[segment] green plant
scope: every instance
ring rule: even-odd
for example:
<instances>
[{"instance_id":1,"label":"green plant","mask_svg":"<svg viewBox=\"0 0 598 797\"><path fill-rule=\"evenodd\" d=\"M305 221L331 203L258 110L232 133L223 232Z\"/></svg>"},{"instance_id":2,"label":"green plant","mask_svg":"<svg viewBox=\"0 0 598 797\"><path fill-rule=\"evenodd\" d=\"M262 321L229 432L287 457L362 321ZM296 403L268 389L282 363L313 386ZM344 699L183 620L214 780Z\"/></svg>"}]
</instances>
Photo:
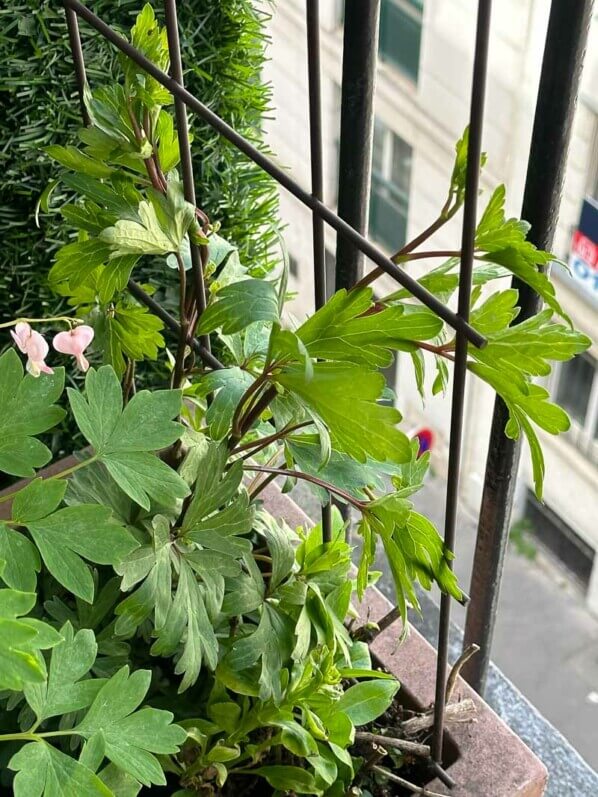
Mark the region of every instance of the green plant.
<instances>
[{"instance_id":1,"label":"green plant","mask_svg":"<svg viewBox=\"0 0 598 797\"><path fill-rule=\"evenodd\" d=\"M69 227L57 226L38 203L53 174L47 158L40 158L41 148L64 141L68 132L80 123L78 106L73 100L75 87L64 13L61 5L48 0L22 0L0 7L0 57L5 101L0 119L0 167L3 177L0 187L0 223L4 234L0 259L0 299L5 317L38 316L61 312L65 305L48 286L47 275L57 248L68 239ZM270 91L259 79L266 41L264 30L265 12L248 0L210 0L186 3L181 14L181 40L186 53L186 85L214 111L265 151L261 135L262 117L269 111ZM251 271L266 273L275 261L278 202L273 181L203 123L194 125L194 164L198 195L205 211L219 222L223 234L237 247L242 261ZM112 47L87 27L84 33L84 48L89 78L100 84L112 79L119 69ZM95 0L92 10L111 23L131 25L140 5L134 0ZM156 282L162 301L176 297L176 277L147 257L143 265L146 279Z\"/></svg>"},{"instance_id":2,"label":"green plant","mask_svg":"<svg viewBox=\"0 0 598 797\"><path fill-rule=\"evenodd\" d=\"M78 236L59 250L49 278L73 309L73 316L6 321L19 348L29 359L27 376L14 349L0 356L0 470L33 481L0 500L12 499L10 518L0 523L1 576L7 588L0 590L0 681L6 706L0 741L9 747L8 768L16 797L64 793L125 796L167 781L180 797L211 794L265 779L275 792L339 796L372 778L372 769L354 745L356 728L375 722L391 706L399 684L374 666L360 630L352 631L353 597L361 599L374 579L378 548L389 561L405 630L409 608L419 609L414 582L462 597L450 564L452 557L430 520L414 511L409 498L421 487L430 459L400 430L400 411L382 404L384 368L398 350L410 353L423 396L426 351L436 366L435 392L444 389L456 340L444 322L400 291L374 302L370 287L340 292L295 330L284 327L285 272L271 279L253 278L235 250L184 197L176 169L179 155L167 91L124 60L120 79L85 95L92 125L80 131L78 147L51 146L46 152L65 169L58 179L78 197L59 208ZM551 258L525 241L526 224L504 218L504 189L492 195L477 231L472 324L489 339L486 348L470 352L469 370L501 394L510 410L507 434L528 436L538 495L542 494L543 456L532 423L555 435L568 427L568 418L531 379L550 371L549 359L567 360L589 346L589 339L552 317L562 313L548 277L537 268ZM127 294L127 283L147 257L159 258L165 271L174 261L179 279L180 333L172 357L168 389L136 390L135 363L164 347L161 322ZM340 515L335 515L329 542L320 528L294 530L266 513L259 496L269 480L281 476L291 485L298 479L355 507L364 544L355 574ZM48 348L31 324L68 325L55 339L55 347L87 368L83 353L95 330L93 361L82 389L67 389L69 410L88 446L75 462L49 477L36 474L52 457L38 437L61 421L64 370L49 373ZM513 329L517 292L503 289L482 297L482 286L512 271L542 293L551 308ZM147 5L131 30L132 41L165 69L168 59L165 36ZM209 334L227 349L228 367L209 369L194 358L187 338ZM436 226L456 213L463 201L467 138L460 140L449 195ZM420 280L446 301L459 285L455 256ZM199 313L198 279L207 285L208 308ZM190 263L190 245L202 247L201 272ZM380 473L391 474L392 490L387 492Z\"/></svg>"}]
</instances>

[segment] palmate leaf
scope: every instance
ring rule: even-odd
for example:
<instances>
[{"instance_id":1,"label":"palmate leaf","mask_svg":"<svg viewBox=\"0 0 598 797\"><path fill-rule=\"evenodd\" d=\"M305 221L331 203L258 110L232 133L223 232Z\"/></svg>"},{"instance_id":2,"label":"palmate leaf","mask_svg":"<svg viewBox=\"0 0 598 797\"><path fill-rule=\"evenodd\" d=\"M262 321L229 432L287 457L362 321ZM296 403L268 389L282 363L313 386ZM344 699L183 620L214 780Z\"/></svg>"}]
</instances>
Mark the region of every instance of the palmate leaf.
<instances>
[{"instance_id":1,"label":"palmate leaf","mask_svg":"<svg viewBox=\"0 0 598 797\"><path fill-rule=\"evenodd\" d=\"M122 390L114 370L107 365L96 371L91 368L86 377L86 398L72 388L68 390L70 404L79 428L94 449L94 456L98 458L123 490L142 507L149 509L151 499L168 504L174 499L186 497L188 487L178 474L152 453L173 443L181 436L183 426L171 420L179 414L181 406L181 391L171 390L137 393L123 410Z\"/></svg>"},{"instance_id":2,"label":"palmate leaf","mask_svg":"<svg viewBox=\"0 0 598 797\"><path fill-rule=\"evenodd\" d=\"M315 363L313 367L313 378L306 379L304 369L297 366L286 366L273 376L277 383L292 393L313 413L318 416L329 429L333 447L363 463L369 458L380 461L390 460L394 462L409 461L410 449L408 438L395 426L402 418L398 410L378 403L383 391L385 382L383 375L360 365L346 363Z\"/></svg>"},{"instance_id":3,"label":"palmate leaf","mask_svg":"<svg viewBox=\"0 0 598 797\"><path fill-rule=\"evenodd\" d=\"M341 711L346 714L355 726L362 726L372 722L384 713L390 706L399 688L399 683L393 680L382 679L359 682L347 689L335 705L335 710Z\"/></svg>"},{"instance_id":4,"label":"palmate leaf","mask_svg":"<svg viewBox=\"0 0 598 797\"><path fill-rule=\"evenodd\" d=\"M445 592L460 600L462 596L456 577L448 565L455 556L447 548L434 526L428 519L412 510L410 503L398 493L391 493L370 503L363 514L358 532L365 538L359 566L357 582L358 593L361 599L368 585L368 571L375 558L377 537L382 540L393 578L398 606L405 624L408 601L419 611L419 604L413 583L418 580L426 590L435 582Z\"/></svg>"},{"instance_id":5,"label":"palmate leaf","mask_svg":"<svg viewBox=\"0 0 598 797\"><path fill-rule=\"evenodd\" d=\"M34 436L47 431L63 419L65 412L54 404L62 393L64 382L64 369L56 369L54 374L36 378L30 375L25 376L19 356L13 349L9 349L0 358L0 471L16 476L31 477L35 475L35 469L46 465L51 458L51 451Z\"/></svg>"},{"instance_id":6,"label":"palmate leaf","mask_svg":"<svg viewBox=\"0 0 598 797\"><path fill-rule=\"evenodd\" d=\"M91 769L42 740L26 744L10 759L8 767L17 772L13 784L13 788L15 797L89 797L114 797L114 793L109 789Z\"/></svg>"},{"instance_id":7,"label":"palmate leaf","mask_svg":"<svg viewBox=\"0 0 598 797\"><path fill-rule=\"evenodd\" d=\"M200 319L197 332L204 334L220 329L223 334L233 334L258 321L273 322L278 321L279 317L278 298L275 285L267 280L247 279L224 286L217 292Z\"/></svg>"},{"instance_id":8,"label":"palmate leaf","mask_svg":"<svg viewBox=\"0 0 598 797\"><path fill-rule=\"evenodd\" d=\"M51 626L36 619L24 617L35 605L37 598L36 593L5 589L0 589L0 688L18 691L22 691L28 683L44 682L46 671L44 660L38 651L51 648L60 643L62 637Z\"/></svg>"},{"instance_id":9,"label":"palmate leaf","mask_svg":"<svg viewBox=\"0 0 598 797\"><path fill-rule=\"evenodd\" d=\"M234 367L221 369L209 373L200 379L193 391L195 395L204 397L211 393L213 394L211 402L207 409L205 418L211 438L215 440L222 440L230 430L233 417L238 404L246 390L254 382L254 377L246 371L234 365Z\"/></svg>"},{"instance_id":10,"label":"palmate leaf","mask_svg":"<svg viewBox=\"0 0 598 797\"><path fill-rule=\"evenodd\" d=\"M37 549L27 537L19 531L0 522L0 560L5 560L5 565L0 577L8 586L18 590L34 592L36 585L36 574L41 568L41 562ZM65 480L35 479L17 493L12 504L12 520L14 524L23 525L30 521L36 521L52 513L61 503L67 484Z\"/></svg>"},{"instance_id":11,"label":"palmate leaf","mask_svg":"<svg viewBox=\"0 0 598 797\"><path fill-rule=\"evenodd\" d=\"M484 259L505 267L517 277L536 291L553 311L571 324L570 320L557 300L554 286L546 273L538 269L546 266L556 258L550 253L537 249L526 237L530 227L528 223L517 219L506 219L504 212L505 196L505 187L501 184L493 193L478 225L475 242L476 249L484 253Z\"/></svg>"},{"instance_id":12,"label":"palmate leaf","mask_svg":"<svg viewBox=\"0 0 598 797\"><path fill-rule=\"evenodd\" d=\"M411 341L429 340L437 336L443 327L443 321L427 309L405 305L396 305L383 309L377 308L372 301L373 291L369 288L358 291L339 291L318 311L305 322L295 333L302 342L311 356L330 360L345 361L379 367L387 367L392 361L392 350L408 347Z\"/></svg>"},{"instance_id":13,"label":"palmate leaf","mask_svg":"<svg viewBox=\"0 0 598 797\"><path fill-rule=\"evenodd\" d=\"M482 324L486 329L489 343L482 349L471 349L470 353L475 362L470 362L467 368L488 383L501 397L509 410L509 421L505 430L508 436L517 439L522 431L529 441L536 495L541 500L543 487L544 465L542 450L533 428L532 422L551 434L558 434L569 429L569 420L565 411L549 401L549 394L545 389L531 382L532 376L547 376L551 370L550 361L566 361L587 349L592 344L588 337L562 324L552 321L552 309L547 309L517 325L496 330L498 323L492 321L493 313L486 312L488 305L494 306L494 317L505 321L509 313L509 302L514 301L513 291L508 291L508 297L494 293L480 309Z\"/></svg>"},{"instance_id":14,"label":"palmate leaf","mask_svg":"<svg viewBox=\"0 0 598 797\"><path fill-rule=\"evenodd\" d=\"M93 602L94 582L89 567L84 563L83 559L99 564L116 565L139 544L127 529L114 520L109 509L98 505L78 505L61 509L46 517L25 523L49 572L64 586L74 594L89 603Z\"/></svg>"},{"instance_id":15,"label":"palmate leaf","mask_svg":"<svg viewBox=\"0 0 598 797\"><path fill-rule=\"evenodd\" d=\"M107 681L98 692L85 717L72 731L88 740L81 757L97 766L105 756L118 767L146 786L153 784L166 785L166 780L161 766L154 754L167 755L177 753L186 736L186 732L178 726L172 724L173 716L171 712L145 707L138 710L148 691L152 675L150 670L138 670L130 674L126 665Z\"/></svg>"},{"instance_id":16,"label":"palmate leaf","mask_svg":"<svg viewBox=\"0 0 598 797\"><path fill-rule=\"evenodd\" d=\"M26 699L39 721L84 709L92 703L101 687L105 683L105 679L86 677L94 664L98 647L92 629L80 629L76 634L68 621L60 630L61 642L53 648L47 677L43 683L27 685L24 690Z\"/></svg>"},{"instance_id":17,"label":"palmate leaf","mask_svg":"<svg viewBox=\"0 0 598 797\"><path fill-rule=\"evenodd\" d=\"M131 43L159 68L166 72L170 61L166 28L161 27L157 22L153 8L150 4L146 3L136 19L135 24L131 29ZM153 106L167 104L173 101L169 92L157 81L149 75L130 59L121 55L121 62L127 84L128 90L141 99L144 104L153 110Z\"/></svg>"},{"instance_id":18,"label":"palmate leaf","mask_svg":"<svg viewBox=\"0 0 598 797\"><path fill-rule=\"evenodd\" d=\"M172 179L168 184L166 197L148 188L148 200L142 200L137 209L138 221L120 219L115 225L104 230L99 237L110 248L111 258L127 255L135 255L154 254L161 255L180 251L185 236L195 219L195 208L184 199L182 184Z\"/></svg>"}]
</instances>

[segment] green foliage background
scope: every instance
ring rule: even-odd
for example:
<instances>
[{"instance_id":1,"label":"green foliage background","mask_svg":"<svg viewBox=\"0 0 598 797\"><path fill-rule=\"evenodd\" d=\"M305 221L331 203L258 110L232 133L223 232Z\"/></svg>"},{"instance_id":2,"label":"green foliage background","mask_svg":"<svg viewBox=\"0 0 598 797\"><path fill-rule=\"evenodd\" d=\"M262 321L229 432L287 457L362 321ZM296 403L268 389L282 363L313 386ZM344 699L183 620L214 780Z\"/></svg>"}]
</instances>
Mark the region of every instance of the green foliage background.
<instances>
[{"instance_id":1,"label":"green foliage background","mask_svg":"<svg viewBox=\"0 0 598 797\"><path fill-rule=\"evenodd\" d=\"M40 227L35 226L35 205L56 168L40 148L70 138L80 121L63 9L55 0L25 0L0 6L0 174L0 227L3 236L0 251L0 303L3 319L23 315L39 316L57 308L59 301L47 288L47 276L55 250L67 235L57 227L57 218L40 218ZM190 0L178 3L186 86L214 111L262 148L261 119L269 109L270 89L259 81L265 46L264 11L249 0ZM272 180L207 126L192 118L197 200L213 221L221 222L223 234L239 248L242 262L256 272L268 268L275 242L278 205L276 189ZM104 83L109 75L116 74L114 49L83 23L81 27L88 77L92 86ZM89 0L89 8L119 29L127 32L143 4L140 0ZM160 261L157 285L172 276ZM156 3L156 13L161 15L161 3Z\"/></svg>"}]
</instances>

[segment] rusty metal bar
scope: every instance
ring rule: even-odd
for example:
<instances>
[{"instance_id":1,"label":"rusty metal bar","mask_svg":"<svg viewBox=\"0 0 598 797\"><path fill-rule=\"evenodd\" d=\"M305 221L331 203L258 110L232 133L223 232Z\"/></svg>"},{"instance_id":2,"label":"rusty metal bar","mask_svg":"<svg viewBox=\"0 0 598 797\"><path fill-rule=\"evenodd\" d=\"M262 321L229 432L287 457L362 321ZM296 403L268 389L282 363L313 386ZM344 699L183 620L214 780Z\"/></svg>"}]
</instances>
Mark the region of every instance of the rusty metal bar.
<instances>
[{"instance_id":1,"label":"rusty metal bar","mask_svg":"<svg viewBox=\"0 0 598 797\"><path fill-rule=\"evenodd\" d=\"M579 0L575 3L565 0L552 0L540 80L521 217L532 223L529 240L541 249L550 251L557 222L571 130L593 6L592 0ZM481 651L466 663L461 673L480 694L484 694L500 590L500 586L522 441L506 437L504 431L508 418L508 412L501 398L496 396L488 453L470 590L471 598L465 625L464 647L477 642ZM520 313L514 323L520 323L539 311L542 299L530 288L515 278L512 285L519 290Z\"/></svg>"},{"instance_id":2,"label":"rusty metal bar","mask_svg":"<svg viewBox=\"0 0 598 797\"><path fill-rule=\"evenodd\" d=\"M477 221L477 205L482 142L483 119L486 84L492 0L479 0L477 22L471 98L463 224L458 302L458 314L465 322L469 319L476 225ZM468 342L466 336L458 330L456 338L455 363L453 375L450 439L445 518L444 543L447 548L454 551L464 414ZM444 593L441 598L434 714L434 728L432 742L432 758L441 764L443 755L444 717L450 622L451 597Z\"/></svg>"},{"instance_id":3,"label":"rusty metal bar","mask_svg":"<svg viewBox=\"0 0 598 797\"><path fill-rule=\"evenodd\" d=\"M320 216L331 226L351 241L369 258L454 329L463 332L471 343L480 348L487 342L467 321L452 311L442 302L428 291L370 242L292 179L286 171L278 166L183 87L161 70L119 34L78 0L63 0L67 5L121 51L139 65L175 96L181 99L184 103L271 176L305 205Z\"/></svg>"},{"instance_id":4,"label":"rusty metal bar","mask_svg":"<svg viewBox=\"0 0 598 797\"><path fill-rule=\"evenodd\" d=\"M82 118L85 126L89 125L91 120L84 99L84 94L86 83L86 75L84 59L81 40L79 30L77 13L65 3L65 10L70 47L72 55Z\"/></svg>"}]
</instances>

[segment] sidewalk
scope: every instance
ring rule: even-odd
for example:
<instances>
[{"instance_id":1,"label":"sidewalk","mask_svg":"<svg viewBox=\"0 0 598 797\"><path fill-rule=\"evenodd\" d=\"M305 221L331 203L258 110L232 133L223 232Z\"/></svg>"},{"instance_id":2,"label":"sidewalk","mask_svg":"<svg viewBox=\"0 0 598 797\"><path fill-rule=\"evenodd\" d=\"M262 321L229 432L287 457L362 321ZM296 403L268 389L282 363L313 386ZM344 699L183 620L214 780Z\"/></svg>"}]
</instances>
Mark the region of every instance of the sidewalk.
<instances>
[{"instance_id":1,"label":"sidewalk","mask_svg":"<svg viewBox=\"0 0 598 797\"><path fill-rule=\"evenodd\" d=\"M598 621L585 608L582 594L551 556L539 546L536 558L531 562L510 545L506 557L492 655L493 661L526 697L571 743L592 767L598 770ZM475 543L476 523L471 513L460 511L458 518L455 569L464 588L468 592ZM429 478L425 487L415 498L416 507L434 521L442 531L445 489L444 483L439 478ZM463 628L466 609L453 602L452 619Z\"/></svg>"}]
</instances>

